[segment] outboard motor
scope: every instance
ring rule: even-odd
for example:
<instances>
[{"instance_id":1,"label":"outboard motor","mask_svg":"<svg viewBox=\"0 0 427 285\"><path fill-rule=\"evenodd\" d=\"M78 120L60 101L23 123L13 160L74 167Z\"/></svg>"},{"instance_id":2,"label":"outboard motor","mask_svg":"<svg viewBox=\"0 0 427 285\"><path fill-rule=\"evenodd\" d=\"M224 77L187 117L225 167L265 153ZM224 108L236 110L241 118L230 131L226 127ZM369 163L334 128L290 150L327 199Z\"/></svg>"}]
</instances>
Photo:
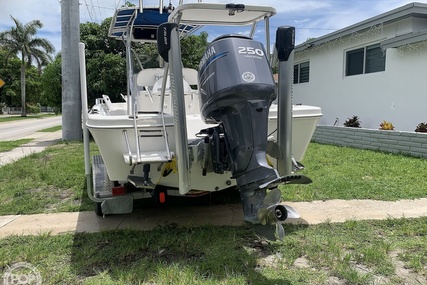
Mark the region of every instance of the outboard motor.
<instances>
[{"instance_id":1,"label":"outboard motor","mask_svg":"<svg viewBox=\"0 0 427 285\"><path fill-rule=\"evenodd\" d=\"M255 41L248 37L240 35L225 35L216 39L208 46L199 66L199 83L201 95L201 113L206 123L219 123L223 125L225 144L231 163L231 172L239 187L244 214L245 221L252 223L259 223L257 212L262 207L266 193L266 187L270 182L280 180L278 172L272 167L268 165L266 156L268 116L270 106L275 97L275 85L272 73L263 45L259 42Z\"/></svg>"}]
</instances>

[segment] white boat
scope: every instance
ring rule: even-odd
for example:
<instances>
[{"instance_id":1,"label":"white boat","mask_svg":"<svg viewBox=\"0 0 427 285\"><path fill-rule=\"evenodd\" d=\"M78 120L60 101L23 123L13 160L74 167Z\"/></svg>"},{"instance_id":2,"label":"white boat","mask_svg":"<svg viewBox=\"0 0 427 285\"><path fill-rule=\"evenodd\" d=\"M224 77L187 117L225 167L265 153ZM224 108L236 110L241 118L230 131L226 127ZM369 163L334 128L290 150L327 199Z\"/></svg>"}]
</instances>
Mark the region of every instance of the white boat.
<instances>
[{"instance_id":1,"label":"white boat","mask_svg":"<svg viewBox=\"0 0 427 285\"><path fill-rule=\"evenodd\" d=\"M302 167L297 161L302 160L321 114L320 108L306 105L292 105L291 96L294 28L279 27L274 52L270 52L269 18L277 12L273 7L237 4L195 3L181 3L176 7L164 7L161 0L158 8L126 7L115 11L110 29L110 36L124 41L127 49L128 75L128 92L118 104L111 101L108 95L102 95L88 113L84 115L86 176L92 176L93 189L88 182L88 194L97 206L97 213L102 215L132 212L134 199L155 197L162 204L168 195L194 196L238 187L241 194L245 220L252 223L280 222L294 211L289 207L279 207L278 190L268 191L281 183L310 183L309 178L293 173ZM249 37L229 34L216 39L206 49L206 53L201 59L199 70L182 67L179 40L204 25L231 26L231 33L234 26L249 26ZM158 68L139 69L132 65L131 42L157 42L161 60ZM80 44L83 110L87 109L85 82L84 44ZM259 21L265 21L266 46L252 39ZM91 168L87 129L91 133L101 153L93 157ZM276 89L271 70L271 63L279 58L279 81ZM272 103L277 96L277 103Z\"/></svg>"}]
</instances>

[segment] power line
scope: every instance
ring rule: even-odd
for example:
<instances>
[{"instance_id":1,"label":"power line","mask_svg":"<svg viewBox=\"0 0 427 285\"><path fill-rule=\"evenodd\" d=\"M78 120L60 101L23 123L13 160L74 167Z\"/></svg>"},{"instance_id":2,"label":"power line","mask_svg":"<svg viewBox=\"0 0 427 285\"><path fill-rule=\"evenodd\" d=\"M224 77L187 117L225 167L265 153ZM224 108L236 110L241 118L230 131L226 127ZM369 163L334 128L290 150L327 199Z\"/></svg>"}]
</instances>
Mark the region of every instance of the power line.
<instances>
[{"instance_id":1,"label":"power line","mask_svg":"<svg viewBox=\"0 0 427 285\"><path fill-rule=\"evenodd\" d=\"M317 30L332 31L336 31L339 29L335 29L319 28L312 28L298 27L294 27L297 29L313 30Z\"/></svg>"},{"instance_id":2,"label":"power line","mask_svg":"<svg viewBox=\"0 0 427 285\"><path fill-rule=\"evenodd\" d=\"M91 11L89 7L89 5L86 0L84 0L87 12L88 12L89 17L93 23L94 22L95 22L94 16Z\"/></svg>"},{"instance_id":3,"label":"power line","mask_svg":"<svg viewBox=\"0 0 427 285\"><path fill-rule=\"evenodd\" d=\"M104 6L100 6L98 1L98 5L94 5L91 1L91 4L87 4L86 0L85 1L85 5L89 7L90 6L92 8L105 9L109 10L113 10L113 11L117 9L109 7Z\"/></svg>"}]
</instances>

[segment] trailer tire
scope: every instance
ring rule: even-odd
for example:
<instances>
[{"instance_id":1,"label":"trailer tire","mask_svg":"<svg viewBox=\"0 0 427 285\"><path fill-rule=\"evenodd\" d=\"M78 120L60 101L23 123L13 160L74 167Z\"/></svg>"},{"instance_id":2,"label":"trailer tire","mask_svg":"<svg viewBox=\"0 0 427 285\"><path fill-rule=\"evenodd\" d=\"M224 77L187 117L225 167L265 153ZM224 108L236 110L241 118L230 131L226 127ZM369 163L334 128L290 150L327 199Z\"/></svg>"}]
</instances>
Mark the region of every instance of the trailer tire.
<instances>
[{"instance_id":1,"label":"trailer tire","mask_svg":"<svg viewBox=\"0 0 427 285\"><path fill-rule=\"evenodd\" d=\"M97 216L103 217L102 209L101 204L100 202L96 202L95 205L95 212Z\"/></svg>"}]
</instances>

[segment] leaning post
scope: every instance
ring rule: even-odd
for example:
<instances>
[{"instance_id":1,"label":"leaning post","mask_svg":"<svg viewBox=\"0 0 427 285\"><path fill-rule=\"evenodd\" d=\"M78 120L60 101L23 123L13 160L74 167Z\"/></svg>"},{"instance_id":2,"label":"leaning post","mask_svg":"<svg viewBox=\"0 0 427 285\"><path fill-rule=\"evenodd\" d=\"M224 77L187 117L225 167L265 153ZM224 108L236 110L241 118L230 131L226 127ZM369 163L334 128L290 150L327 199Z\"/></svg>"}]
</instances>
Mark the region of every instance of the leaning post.
<instances>
[{"instance_id":1,"label":"leaning post","mask_svg":"<svg viewBox=\"0 0 427 285\"><path fill-rule=\"evenodd\" d=\"M277 168L281 176L292 174L292 95L293 73L294 52L295 42L295 27L283 26L277 29L275 47L277 51L277 56L279 61L278 82L278 103L277 126L277 138L280 151L280 156L277 160Z\"/></svg>"}]
</instances>

